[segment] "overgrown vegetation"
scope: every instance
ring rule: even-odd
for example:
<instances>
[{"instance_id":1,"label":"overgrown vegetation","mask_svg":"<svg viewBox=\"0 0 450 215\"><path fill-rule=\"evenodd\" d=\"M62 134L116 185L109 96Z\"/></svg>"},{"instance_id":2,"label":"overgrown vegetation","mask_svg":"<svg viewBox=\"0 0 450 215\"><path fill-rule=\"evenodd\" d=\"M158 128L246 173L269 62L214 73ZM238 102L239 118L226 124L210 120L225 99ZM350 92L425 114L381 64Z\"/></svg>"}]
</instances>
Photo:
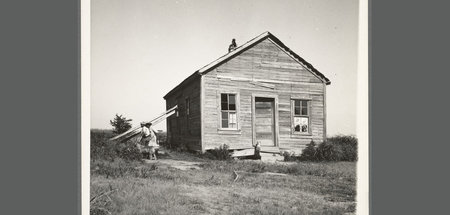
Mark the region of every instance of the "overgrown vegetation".
<instances>
[{"instance_id":1,"label":"overgrown vegetation","mask_svg":"<svg viewBox=\"0 0 450 215\"><path fill-rule=\"evenodd\" d=\"M356 162L307 162L285 163L266 163L250 160L230 160L228 146L224 145L199 156L190 153L167 150L169 155L161 156L159 160L147 163L135 158L127 152L126 145L116 144L107 141L114 135L111 130L97 130L91 132L91 214L343 214L355 212L356 180ZM166 159L167 161L192 162L198 163L199 169L180 170L162 162ZM263 174L267 172L287 174L282 176ZM314 146L315 150L321 146ZM238 179L234 174L238 172Z\"/></svg>"},{"instance_id":2,"label":"overgrown vegetation","mask_svg":"<svg viewBox=\"0 0 450 215\"><path fill-rule=\"evenodd\" d=\"M300 156L286 152L283 153L284 159L286 161L343 161L357 161L357 138L353 136L347 136L341 135L328 138L323 142L318 145L313 141L310 142L305 149L302 150L302 154Z\"/></svg>"},{"instance_id":3,"label":"overgrown vegetation","mask_svg":"<svg viewBox=\"0 0 450 215\"><path fill-rule=\"evenodd\" d=\"M289 164L263 163L258 161L228 160L230 161L204 160L200 170L181 170L165 167L158 162L154 163L125 162L117 158L114 162L104 162L96 161L91 164L91 198L99 196L96 201L91 203L92 212L111 214L342 214L355 211L356 182L354 162L339 162L317 163L305 162ZM285 176L265 175L264 172L274 172L288 174ZM232 174L236 171L239 175L238 179Z\"/></svg>"},{"instance_id":4,"label":"overgrown vegetation","mask_svg":"<svg viewBox=\"0 0 450 215\"><path fill-rule=\"evenodd\" d=\"M229 150L229 146L226 144L224 144L219 147L211 150L206 151L202 156L203 157L213 160L230 160L231 158L231 154Z\"/></svg>"},{"instance_id":5,"label":"overgrown vegetation","mask_svg":"<svg viewBox=\"0 0 450 215\"><path fill-rule=\"evenodd\" d=\"M148 166L138 166L142 163L135 161L127 162L119 158L112 162L103 160L91 161L91 175L95 174L104 176L107 178L133 177L140 178L150 178L151 172L157 169L156 163Z\"/></svg>"},{"instance_id":6,"label":"overgrown vegetation","mask_svg":"<svg viewBox=\"0 0 450 215\"><path fill-rule=\"evenodd\" d=\"M90 147L91 155L91 160L102 160L113 161L118 158L122 159L126 161L137 161L141 159L142 155L139 150L133 141L135 140L130 140L124 143L112 141L108 140L115 135L109 130L105 130L101 131L91 131L91 149Z\"/></svg>"}]
</instances>

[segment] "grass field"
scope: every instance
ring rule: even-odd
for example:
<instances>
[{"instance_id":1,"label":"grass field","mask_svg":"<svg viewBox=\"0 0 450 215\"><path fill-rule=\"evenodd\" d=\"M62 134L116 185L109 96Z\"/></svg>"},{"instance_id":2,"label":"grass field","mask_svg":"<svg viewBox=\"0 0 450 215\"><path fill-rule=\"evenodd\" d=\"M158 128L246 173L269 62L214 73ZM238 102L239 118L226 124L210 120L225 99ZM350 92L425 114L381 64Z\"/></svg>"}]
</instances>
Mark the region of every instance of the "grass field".
<instances>
[{"instance_id":1,"label":"grass field","mask_svg":"<svg viewBox=\"0 0 450 215\"><path fill-rule=\"evenodd\" d=\"M298 163L263 163L259 161L236 160L230 161L220 161L201 158L188 153L170 152L168 156L162 157L158 162L126 162L119 159L112 162L97 160L91 162L91 214L354 214L356 189L356 162L308 163L304 162ZM175 162L192 163L196 168L187 168L181 170L172 164ZM266 172L282 173L287 175L263 174ZM237 170L238 178L233 174Z\"/></svg>"}]
</instances>

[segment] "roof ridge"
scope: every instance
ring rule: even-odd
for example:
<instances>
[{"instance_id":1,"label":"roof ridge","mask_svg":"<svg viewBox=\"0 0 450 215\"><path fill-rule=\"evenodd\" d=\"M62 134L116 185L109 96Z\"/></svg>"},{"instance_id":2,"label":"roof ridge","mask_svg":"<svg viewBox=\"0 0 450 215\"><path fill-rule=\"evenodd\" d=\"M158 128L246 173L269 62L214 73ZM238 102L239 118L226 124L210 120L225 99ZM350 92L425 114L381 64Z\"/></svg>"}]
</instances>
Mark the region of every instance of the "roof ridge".
<instances>
[{"instance_id":1,"label":"roof ridge","mask_svg":"<svg viewBox=\"0 0 450 215\"><path fill-rule=\"evenodd\" d=\"M240 51L250 45L262 38L272 35L269 31L266 31L248 41L241 45L237 47L232 51L229 52L225 54L208 64L204 66L197 70L200 74L208 71L209 67L208 69L209 66L213 67L216 63L218 63L222 61L221 59L223 58L223 60L227 58L237 54Z\"/></svg>"},{"instance_id":2,"label":"roof ridge","mask_svg":"<svg viewBox=\"0 0 450 215\"><path fill-rule=\"evenodd\" d=\"M220 57L208 64L207 64L196 71L191 75L184 80L178 85L166 94L164 97L165 98L173 92L190 79L191 79L197 75L201 76L205 73L209 72L210 70L223 62L228 59L240 53L245 50L249 47L266 38L270 38L274 42L280 46L285 51L302 64L311 72L315 74L319 78L327 85L331 84L330 80L327 78L312 65L303 58L298 55L294 52L282 42L274 35L268 31L266 31L255 37L233 50Z\"/></svg>"}]
</instances>

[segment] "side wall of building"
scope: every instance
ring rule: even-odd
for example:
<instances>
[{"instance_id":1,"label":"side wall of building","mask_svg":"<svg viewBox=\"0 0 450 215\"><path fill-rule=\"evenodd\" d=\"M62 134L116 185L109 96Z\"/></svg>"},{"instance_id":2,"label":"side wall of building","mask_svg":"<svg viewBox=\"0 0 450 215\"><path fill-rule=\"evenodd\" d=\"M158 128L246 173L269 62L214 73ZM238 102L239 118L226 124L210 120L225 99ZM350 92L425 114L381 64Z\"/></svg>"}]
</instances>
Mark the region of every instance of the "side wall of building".
<instances>
[{"instance_id":1,"label":"side wall of building","mask_svg":"<svg viewBox=\"0 0 450 215\"><path fill-rule=\"evenodd\" d=\"M205 150L210 149L226 144L233 148L251 148L253 139L252 116L252 96L271 97L277 98L278 132L278 145L281 150L287 150L299 153L311 140L322 141L325 135L325 85L322 80L315 76L269 39L266 39L217 67L202 77L204 94L203 109L203 146ZM310 101L310 124L311 134L304 135L294 134L292 123L292 99L304 99ZM220 97L221 93L231 93L237 95L237 112L238 130L225 130L220 127L221 102Z\"/></svg>"},{"instance_id":2,"label":"side wall of building","mask_svg":"<svg viewBox=\"0 0 450 215\"><path fill-rule=\"evenodd\" d=\"M200 117L201 113L200 106L200 78L197 78L184 86L167 97L166 98L166 109L169 109L178 104L178 109L177 113L167 118L167 136L169 143L173 146L180 146L184 145L187 149L195 151L202 151L201 142L201 121Z\"/></svg>"}]
</instances>

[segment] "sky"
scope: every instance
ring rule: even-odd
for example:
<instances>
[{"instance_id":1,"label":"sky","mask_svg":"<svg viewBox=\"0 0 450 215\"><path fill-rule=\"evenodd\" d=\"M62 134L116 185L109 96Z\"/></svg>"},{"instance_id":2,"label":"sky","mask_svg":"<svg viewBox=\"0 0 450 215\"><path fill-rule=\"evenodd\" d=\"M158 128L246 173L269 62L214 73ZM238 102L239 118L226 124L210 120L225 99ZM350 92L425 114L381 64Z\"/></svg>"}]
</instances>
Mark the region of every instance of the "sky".
<instances>
[{"instance_id":1,"label":"sky","mask_svg":"<svg viewBox=\"0 0 450 215\"><path fill-rule=\"evenodd\" d=\"M112 127L108 122L118 113L132 120L133 126L138 126L139 122L150 120L166 110L163 96L187 77L200 68L227 53L231 39L235 38L238 46L268 30L292 50L310 63L332 82L327 87L327 136L340 134L351 135L356 134L356 98L358 30L358 0L248 0L244 1L234 0L191 0L187 1L159 0L91 0L91 96L90 100L91 116L91 128L107 129ZM164 121L154 127L166 131L166 123Z\"/></svg>"}]
</instances>

